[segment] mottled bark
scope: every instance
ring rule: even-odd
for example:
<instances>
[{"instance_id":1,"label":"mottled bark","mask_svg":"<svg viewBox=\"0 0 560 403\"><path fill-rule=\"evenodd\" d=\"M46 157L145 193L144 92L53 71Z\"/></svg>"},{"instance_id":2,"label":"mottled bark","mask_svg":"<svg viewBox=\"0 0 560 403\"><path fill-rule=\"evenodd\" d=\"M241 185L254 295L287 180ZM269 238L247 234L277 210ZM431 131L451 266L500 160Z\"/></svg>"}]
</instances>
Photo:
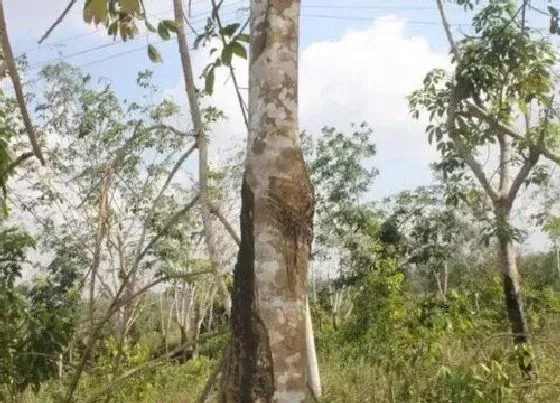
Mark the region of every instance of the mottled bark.
<instances>
[{"instance_id":1,"label":"mottled bark","mask_svg":"<svg viewBox=\"0 0 560 403\"><path fill-rule=\"evenodd\" d=\"M511 238L508 234L507 228L509 227L509 212L503 208L497 207L498 227L499 266L501 271L506 308L512 331L514 343L518 345L530 343L529 332L523 308L516 257L516 253L513 246ZM519 365L521 370L527 373L532 372L532 365L530 360L520 360Z\"/></svg>"},{"instance_id":2,"label":"mottled bark","mask_svg":"<svg viewBox=\"0 0 560 403\"><path fill-rule=\"evenodd\" d=\"M301 402L305 400L307 359L305 330L307 267L312 237L313 191L304 162L297 127L297 64L299 0L251 0L251 51L249 89L249 134L245 173L242 187L241 244L235 269L231 324L232 336L222 376L220 402Z\"/></svg>"}]
</instances>

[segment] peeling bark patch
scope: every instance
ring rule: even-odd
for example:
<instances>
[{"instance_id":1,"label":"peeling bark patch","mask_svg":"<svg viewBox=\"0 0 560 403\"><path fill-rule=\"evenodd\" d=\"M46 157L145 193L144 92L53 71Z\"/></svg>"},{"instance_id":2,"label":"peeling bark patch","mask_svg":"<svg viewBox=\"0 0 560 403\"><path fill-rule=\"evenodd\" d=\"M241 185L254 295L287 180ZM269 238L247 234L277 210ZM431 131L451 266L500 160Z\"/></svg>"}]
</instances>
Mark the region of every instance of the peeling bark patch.
<instances>
[{"instance_id":1,"label":"peeling bark patch","mask_svg":"<svg viewBox=\"0 0 560 403\"><path fill-rule=\"evenodd\" d=\"M307 172L302 172L292 178L285 178L273 176L269 177L269 189L267 211L269 216L283 232L282 238L284 243L278 249L283 251L284 255L288 290L294 298L306 292L307 265L312 239L312 225L314 206L312 186L307 177ZM286 158L288 164L297 157L288 158L298 153L293 150L281 154L280 159ZM304 167L301 162L293 161L292 167Z\"/></svg>"},{"instance_id":2,"label":"peeling bark patch","mask_svg":"<svg viewBox=\"0 0 560 403\"><path fill-rule=\"evenodd\" d=\"M241 243L234 275L234 281L231 317L232 337L229 350L229 356L224 371L221 402L272 402L274 391L274 378L272 356L266 327L258 315L256 305L254 264L255 260L254 237L254 195L245 179L242 185L242 203L240 219L241 223Z\"/></svg>"}]
</instances>

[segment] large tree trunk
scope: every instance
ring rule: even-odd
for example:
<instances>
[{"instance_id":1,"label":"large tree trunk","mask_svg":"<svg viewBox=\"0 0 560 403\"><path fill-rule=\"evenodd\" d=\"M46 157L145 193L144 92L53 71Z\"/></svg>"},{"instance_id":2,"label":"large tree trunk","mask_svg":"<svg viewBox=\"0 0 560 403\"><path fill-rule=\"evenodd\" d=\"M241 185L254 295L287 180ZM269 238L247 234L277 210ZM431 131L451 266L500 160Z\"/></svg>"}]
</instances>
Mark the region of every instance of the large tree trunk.
<instances>
[{"instance_id":1,"label":"large tree trunk","mask_svg":"<svg viewBox=\"0 0 560 403\"><path fill-rule=\"evenodd\" d=\"M313 191L304 162L297 127L297 63L299 0L251 0L251 50L249 92L249 134L245 173L242 185L241 232L241 243L235 270L231 321L232 335L222 374L220 402L303 402L306 394L306 333L305 329L307 268L312 239Z\"/></svg>"}]
</instances>

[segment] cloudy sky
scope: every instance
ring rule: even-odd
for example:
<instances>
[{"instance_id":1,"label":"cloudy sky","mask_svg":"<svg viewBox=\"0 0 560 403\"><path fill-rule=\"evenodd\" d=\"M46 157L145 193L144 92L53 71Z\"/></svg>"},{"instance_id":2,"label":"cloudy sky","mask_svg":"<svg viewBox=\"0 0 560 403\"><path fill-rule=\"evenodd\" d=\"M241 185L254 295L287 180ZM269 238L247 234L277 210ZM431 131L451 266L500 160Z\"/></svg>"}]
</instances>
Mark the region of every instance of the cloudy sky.
<instances>
[{"instance_id":1,"label":"cloudy sky","mask_svg":"<svg viewBox=\"0 0 560 403\"><path fill-rule=\"evenodd\" d=\"M435 67L449 66L448 52L435 1L419 0L302 0L300 67L300 127L316 134L325 124L347 130L351 122L368 121L373 128L378 151L374 163L380 172L370 197L377 199L399 191L430 183L433 179L428 166L438 155L427 145L422 122L415 122L408 115L405 96L419 86L426 72ZM156 83L183 105L185 100L175 40L161 43L159 37L142 35L124 44L106 36L104 28L85 25L82 20L81 1L44 44L39 47L36 42L66 5L69 0L5 0L8 26L15 54L27 54L30 67L28 90L40 89L41 82L33 80L43 65L61 60L67 61L81 67L96 77L109 78L122 97L133 98L136 93L135 84L136 72L145 69L153 70ZM225 110L229 120L217 127L212 136L213 152L219 155L221 149L240 142L244 134L244 128L231 84L225 73L216 79L216 91L211 102ZM227 23L243 20L246 16L242 9L248 5L248 0L224 0L223 20ZM154 20L172 17L172 0L146 0L148 13ZM195 28L201 29L208 14L210 0L192 0L191 20ZM457 34L467 31L470 15L461 8L452 6L449 11L449 18ZM146 52L146 41L156 44L165 62L155 65L149 62ZM195 67L199 73L208 61L208 49L193 53ZM239 63L236 69L243 87L247 79L246 65Z\"/></svg>"}]
</instances>

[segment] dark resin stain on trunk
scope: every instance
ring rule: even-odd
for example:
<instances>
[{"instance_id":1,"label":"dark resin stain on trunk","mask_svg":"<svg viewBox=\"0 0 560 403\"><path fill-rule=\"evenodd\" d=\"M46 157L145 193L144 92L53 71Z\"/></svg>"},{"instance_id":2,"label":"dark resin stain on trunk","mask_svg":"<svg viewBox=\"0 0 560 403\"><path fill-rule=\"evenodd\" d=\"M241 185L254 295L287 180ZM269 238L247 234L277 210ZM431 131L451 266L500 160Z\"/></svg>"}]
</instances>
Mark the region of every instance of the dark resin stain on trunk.
<instances>
[{"instance_id":1,"label":"dark resin stain on trunk","mask_svg":"<svg viewBox=\"0 0 560 403\"><path fill-rule=\"evenodd\" d=\"M222 385L221 402L252 402L257 400L265 402L272 402L274 391L274 379L273 366L267 331L265 326L258 316L256 308L255 281L255 272L254 268L255 256L254 223L254 195L244 179L241 192L242 197L241 216L241 243L234 275L231 318L232 337L229 348L228 354L223 371L222 381L227 383ZM239 385L235 390L231 385Z\"/></svg>"}]
</instances>

